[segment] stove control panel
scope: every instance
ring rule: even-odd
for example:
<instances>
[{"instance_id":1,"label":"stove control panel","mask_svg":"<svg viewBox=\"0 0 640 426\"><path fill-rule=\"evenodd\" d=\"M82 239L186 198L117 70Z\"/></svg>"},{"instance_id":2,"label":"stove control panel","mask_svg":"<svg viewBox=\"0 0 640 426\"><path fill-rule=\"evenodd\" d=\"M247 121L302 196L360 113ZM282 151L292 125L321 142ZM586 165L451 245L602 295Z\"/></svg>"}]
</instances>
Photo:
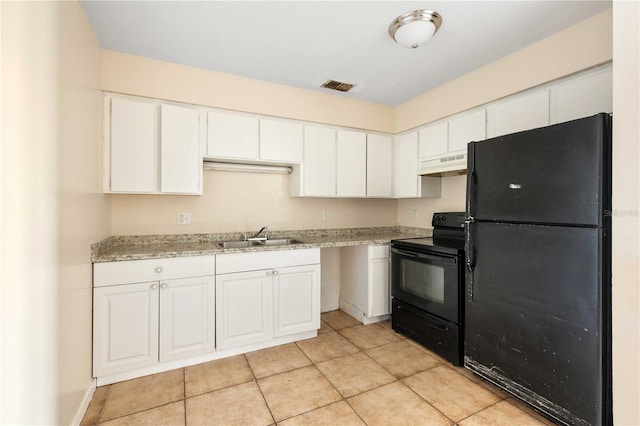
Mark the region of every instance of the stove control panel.
<instances>
[{"instance_id":1,"label":"stove control panel","mask_svg":"<svg viewBox=\"0 0 640 426\"><path fill-rule=\"evenodd\" d=\"M433 213L432 224L433 227L446 228L464 228L465 222L465 212L439 212L439 213Z\"/></svg>"}]
</instances>

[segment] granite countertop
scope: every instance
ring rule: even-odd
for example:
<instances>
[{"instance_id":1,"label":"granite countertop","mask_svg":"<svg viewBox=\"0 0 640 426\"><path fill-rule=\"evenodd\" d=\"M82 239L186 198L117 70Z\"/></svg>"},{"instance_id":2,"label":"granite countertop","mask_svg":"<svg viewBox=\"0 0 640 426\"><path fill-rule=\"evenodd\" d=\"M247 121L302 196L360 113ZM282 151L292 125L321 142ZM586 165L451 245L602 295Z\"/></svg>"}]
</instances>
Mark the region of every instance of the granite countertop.
<instances>
[{"instance_id":1,"label":"granite countertop","mask_svg":"<svg viewBox=\"0 0 640 426\"><path fill-rule=\"evenodd\" d=\"M218 243L225 241L242 240L242 233L196 234L142 235L113 236L92 245L91 250L91 263L120 261L219 254L252 252L261 251L288 250L308 248L320 248L389 243L393 239L397 239L432 236L432 230L427 228L395 227L333 229L315 230L269 231L269 239L284 238L300 239L302 243L297 244L274 246L257 246L245 248L233 248L223 249Z\"/></svg>"}]
</instances>

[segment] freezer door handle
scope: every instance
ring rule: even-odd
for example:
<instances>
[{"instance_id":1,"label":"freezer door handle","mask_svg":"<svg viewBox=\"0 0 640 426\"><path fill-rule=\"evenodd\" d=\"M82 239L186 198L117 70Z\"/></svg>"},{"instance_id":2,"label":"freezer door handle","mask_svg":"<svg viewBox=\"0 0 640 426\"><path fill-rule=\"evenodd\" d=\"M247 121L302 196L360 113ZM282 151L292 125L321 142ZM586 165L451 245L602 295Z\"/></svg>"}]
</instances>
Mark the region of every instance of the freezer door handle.
<instances>
[{"instance_id":1,"label":"freezer door handle","mask_svg":"<svg viewBox=\"0 0 640 426\"><path fill-rule=\"evenodd\" d=\"M475 210L473 204L474 200L473 193L475 190L477 183L477 179L475 167L475 142L468 143L467 164L467 176L466 199L466 214L468 218L475 214Z\"/></svg>"}]
</instances>

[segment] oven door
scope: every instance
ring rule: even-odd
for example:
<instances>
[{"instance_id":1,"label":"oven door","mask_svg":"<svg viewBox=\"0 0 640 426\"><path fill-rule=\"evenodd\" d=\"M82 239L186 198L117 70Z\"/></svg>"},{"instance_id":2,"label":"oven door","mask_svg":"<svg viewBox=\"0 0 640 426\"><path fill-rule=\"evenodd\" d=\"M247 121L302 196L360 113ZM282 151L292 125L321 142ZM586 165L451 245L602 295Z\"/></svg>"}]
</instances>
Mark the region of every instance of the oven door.
<instances>
[{"instance_id":1,"label":"oven door","mask_svg":"<svg viewBox=\"0 0 640 426\"><path fill-rule=\"evenodd\" d=\"M459 277L459 267L460 261L459 256L436 253L425 253L391 247L391 261L392 297L437 316L455 323L459 323L460 284Z\"/></svg>"}]
</instances>

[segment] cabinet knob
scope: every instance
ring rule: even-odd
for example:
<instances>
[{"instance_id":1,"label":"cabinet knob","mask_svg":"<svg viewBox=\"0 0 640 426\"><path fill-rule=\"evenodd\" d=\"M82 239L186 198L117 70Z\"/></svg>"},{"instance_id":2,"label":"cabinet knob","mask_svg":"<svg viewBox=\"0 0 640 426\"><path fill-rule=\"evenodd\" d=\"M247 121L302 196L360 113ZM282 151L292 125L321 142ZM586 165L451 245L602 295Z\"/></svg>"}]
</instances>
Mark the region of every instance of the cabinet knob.
<instances>
[{"instance_id":1,"label":"cabinet knob","mask_svg":"<svg viewBox=\"0 0 640 426\"><path fill-rule=\"evenodd\" d=\"M266 274L267 276L271 276L272 275L272 271L267 271Z\"/></svg>"},{"instance_id":2,"label":"cabinet knob","mask_svg":"<svg viewBox=\"0 0 640 426\"><path fill-rule=\"evenodd\" d=\"M273 275L278 275L278 271L276 270L274 270L273 273Z\"/></svg>"},{"instance_id":3,"label":"cabinet knob","mask_svg":"<svg viewBox=\"0 0 640 426\"><path fill-rule=\"evenodd\" d=\"M150 286L151 289L155 289L158 288L158 285L155 283Z\"/></svg>"},{"instance_id":4,"label":"cabinet knob","mask_svg":"<svg viewBox=\"0 0 640 426\"><path fill-rule=\"evenodd\" d=\"M166 284L168 283L161 283L160 287L163 289L166 289L168 285Z\"/></svg>"},{"instance_id":5,"label":"cabinet knob","mask_svg":"<svg viewBox=\"0 0 640 426\"><path fill-rule=\"evenodd\" d=\"M161 273L163 271L162 267L156 267L155 270L156 273Z\"/></svg>"}]
</instances>

